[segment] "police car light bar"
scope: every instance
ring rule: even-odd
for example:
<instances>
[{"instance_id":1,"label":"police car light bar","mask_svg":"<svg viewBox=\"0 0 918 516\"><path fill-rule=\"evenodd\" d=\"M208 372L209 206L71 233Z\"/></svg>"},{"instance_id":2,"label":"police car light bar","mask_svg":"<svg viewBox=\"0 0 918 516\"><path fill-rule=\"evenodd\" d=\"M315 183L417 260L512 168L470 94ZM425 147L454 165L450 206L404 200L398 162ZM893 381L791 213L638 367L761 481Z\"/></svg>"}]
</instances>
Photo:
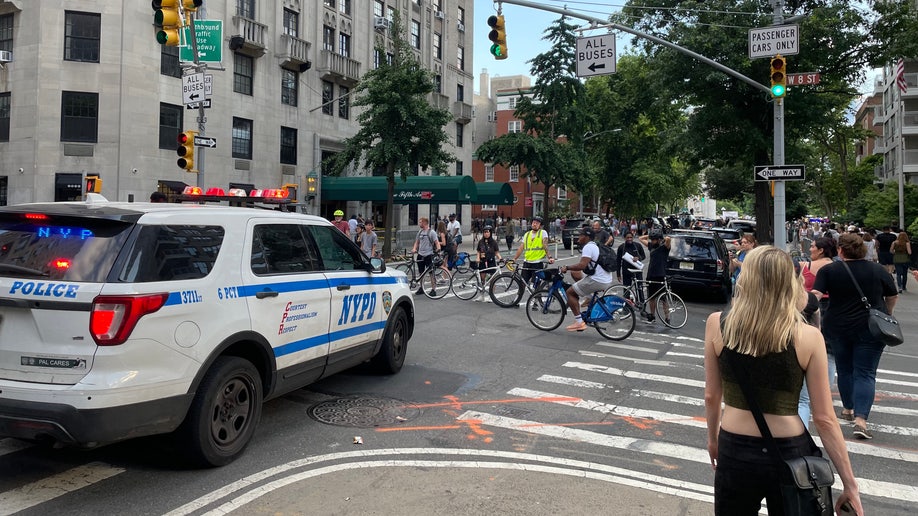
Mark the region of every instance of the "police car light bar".
<instances>
[{"instance_id":1,"label":"police car light bar","mask_svg":"<svg viewBox=\"0 0 918 516\"><path fill-rule=\"evenodd\" d=\"M242 206L246 203L256 203L285 205L293 203L289 198L289 193L286 188L274 189L253 189L247 195L244 189L231 188L228 193L222 188L212 187L206 189L196 186L186 186L179 197L182 201L205 202L215 202L224 201L228 202L233 206Z\"/></svg>"}]
</instances>

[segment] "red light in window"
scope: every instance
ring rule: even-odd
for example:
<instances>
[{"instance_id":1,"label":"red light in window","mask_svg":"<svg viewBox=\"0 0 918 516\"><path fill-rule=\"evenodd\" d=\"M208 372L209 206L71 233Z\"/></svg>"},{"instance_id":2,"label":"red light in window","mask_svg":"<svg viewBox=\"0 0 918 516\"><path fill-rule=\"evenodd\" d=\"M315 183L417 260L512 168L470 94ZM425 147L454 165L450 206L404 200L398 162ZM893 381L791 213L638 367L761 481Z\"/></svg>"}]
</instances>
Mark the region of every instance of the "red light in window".
<instances>
[{"instance_id":1,"label":"red light in window","mask_svg":"<svg viewBox=\"0 0 918 516\"><path fill-rule=\"evenodd\" d=\"M40 213L26 213L25 215L24 213L24 218L28 220L47 220L49 219L48 215Z\"/></svg>"},{"instance_id":2,"label":"red light in window","mask_svg":"<svg viewBox=\"0 0 918 516\"><path fill-rule=\"evenodd\" d=\"M55 270L62 271L66 271L71 267L72 263L70 259L63 258L59 258L51 261L51 268Z\"/></svg>"}]
</instances>

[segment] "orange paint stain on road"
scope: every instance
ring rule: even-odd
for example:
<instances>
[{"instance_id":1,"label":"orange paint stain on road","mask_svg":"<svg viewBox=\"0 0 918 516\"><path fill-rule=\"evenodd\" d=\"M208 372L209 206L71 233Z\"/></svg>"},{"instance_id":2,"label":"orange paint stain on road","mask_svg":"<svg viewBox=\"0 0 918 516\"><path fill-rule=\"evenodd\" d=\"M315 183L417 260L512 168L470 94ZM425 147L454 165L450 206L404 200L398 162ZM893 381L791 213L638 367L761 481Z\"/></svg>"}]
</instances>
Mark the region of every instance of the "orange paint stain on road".
<instances>
[{"instance_id":1,"label":"orange paint stain on road","mask_svg":"<svg viewBox=\"0 0 918 516\"><path fill-rule=\"evenodd\" d=\"M560 427L589 426L603 426L614 425L616 422L608 421L603 421L601 422L582 422L560 423L538 423L518 425L514 428L528 428L551 427L559 426Z\"/></svg>"},{"instance_id":2,"label":"orange paint stain on road","mask_svg":"<svg viewBox=\"0 0 918 516\"><path fill-rule=\"evenodd\" d=\"M407 406L414 408L426 408L451 407L457 410L461 410L466 406L470 405L493 404L528 403L537 402L558 403L562 402L567 403L574 403L582 401L582 398L570 397L550 397L528 398L518 398L494 400L460 401L456 396L445 396L448 401L444 402L421 404L412 404Z\"/></svg>"},{"instance_id":3,"label":"orange paint stain on road","mask_svg":"<svg viewBox=\"0 0 918 516\"><path fill-rule=\"evenodd\" d=\"M375 428L374 431L382 433L386 432L409 431L430 431L456 429L463 428L463 425L442 425L438 426L435 425L431 426L420 426L402 427L404 426L395 427Z\"/></svg>"}]
</instances>

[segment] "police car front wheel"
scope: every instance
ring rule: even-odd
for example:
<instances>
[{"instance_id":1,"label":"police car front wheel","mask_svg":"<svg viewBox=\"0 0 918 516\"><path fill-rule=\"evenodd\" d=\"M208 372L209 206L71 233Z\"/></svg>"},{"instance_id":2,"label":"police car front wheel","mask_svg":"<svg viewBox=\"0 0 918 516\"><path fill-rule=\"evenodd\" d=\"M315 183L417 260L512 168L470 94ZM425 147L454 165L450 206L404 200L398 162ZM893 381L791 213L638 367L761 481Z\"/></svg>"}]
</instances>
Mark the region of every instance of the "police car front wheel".
<instances>
[{"instance_id":1,"label":"police car front wheel","mask_svg":"<svg viewBox=\"0 0 918 516\"><path fill-rule=\"evenodd\" d=\"M218 358L202 380L185 420L176 434L187 453L187 457L194 465L206 467L222 466L231 462L241 455L251 439L261 415L263 399L261 377L255 367L245 359L227 356Z\"/></svg>"}]
</instances>

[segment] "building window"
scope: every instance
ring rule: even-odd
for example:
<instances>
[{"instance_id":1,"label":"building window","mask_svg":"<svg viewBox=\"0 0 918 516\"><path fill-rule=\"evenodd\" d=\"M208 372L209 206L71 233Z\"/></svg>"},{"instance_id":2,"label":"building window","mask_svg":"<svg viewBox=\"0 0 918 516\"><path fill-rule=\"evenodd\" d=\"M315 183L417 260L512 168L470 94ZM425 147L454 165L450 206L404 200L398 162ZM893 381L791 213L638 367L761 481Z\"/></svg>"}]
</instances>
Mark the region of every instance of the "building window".
<instances>
[{"instance_id":1,"label":"building window","mask_svg":"<svg viewBox=\"0 0 918 516\"><path fill-rule=\"evenodd\" d=\"M442 77L439 73L434 76L434 91L437 93L442 93Z\"/></svg>"},{"instance_id":2,"label":"building window","mask_svg":"<svg viewBox=\"0 0 918 516\"><path fill-rule=\"evenodd\" d=\"M233 87L235 92L249 95L253 95L254 58L240 53L234 53L234 82Z\"/></svg>"},{"instance_id":3,"label":"building window","mask_svg":"<svg viewBox=\"0 0 918 516\"><path fill-rule=\"evenodd\" d=\"M458 25L459 24L464 25L465 23L465 9L462 7L458 7L457 18Z\"/></svg>"},{"instance_id":4,"label":"building window","mask_svg":"<svg viewBox=\"0 0 918 516\"><path fill-rule=\"evenodd\" d=\"M161 45L161 68L160 73L163 75L179 78L182 76L182 71L179 58L179 46L173 46Z\"/></svg>"},{"instance_id":5,"label":"building window","mask_svg":"<svg viewBox=\"0 0 918 516\"><path fill-rule=\"evenodd\" d=\"M351 36L343 33L339 33L339 54L345 57L351 57Z\"/></svg>"},{"instance_id":6,"label":"building window","mask_svg":"<svg viewBox=\"0 0 918 516\"><path fill-rule=\"evenodd\" d=\"M464 62L465 64L464 55L464 47L460 46L458 47L457 48L457 67L461 70L465 70L465 69Z\"/></svg>"},{"instance_id":7,"label":"building window","mask_svg":"<svg viewBox=\"0 0 918 516\"><path fill-rule=\"evenodd\" d=\"M464 85L460 84L457 85L456 94L456 99L459 103L464 101Z\"/></svg>"},{"instance_id":8,"label":"building window","mask_svg":"<svg viewBox=\"0 0 918 516\"><path fill-rule=\"evenodd\" d=\"M510 96L508 101L509 105L509 109L516 109L517 101L517 97Z\"/></svg>"},{"instance_id":9,"label":"building window","mask_svg":"<svg viewBox=\"0 0 918 516\"><path fill-rule=\"evenodd\" d=\"M247 19L254 20L255 18L255 0L236 0L236 15Z\"/></svg>"},{"instance_id":10,"label":"building window","mask_svg":"<svg viewBox=\"0 0 918 516\"><path fill-rule=\"evenodd\" d=\"M463 147L464 133L464 126L460 123L456 123L456 147Z\"/></svg>"},{"instance_id":11,"label":"building window","mask_svg":"<svg viewBox=\"0 0 918 516\"><path fill-rule=\"evenodd\" d=\"M374 16L379 17L383 17L385 10L385 3L381 0L374 0L374 8L373 12Z\"/></svg>"},{"instance_id":12,"label":"building window","mask_svg":"<svg viewBox=\"0 0 918 516\"><path fill-rule=\"evenodd\" d=\"M324 5L327 7L335 8L336 4L336 0L323 0Z\"/></svg>"},{"instance_id":13,"label":"building window","mask_svg":"<svg viewBox=\"0 0 918 516\"><path fill-rule=\"evenodd\" d=\"M299 13L285 8L284 11L283 25L284 29L284 34L294 37L298 37Z\"/></svg>"},{"instance_id":14,"label":"building window","mask_svg":"<svg viewBox=\"0 0 918 516\"><path fill-rule=\"evenodd\" d=\"M334 110L333 102L334 96L334 83L322 80L322 114L333 116Z\"/></svg>"},{"instance_id":15,"label":"building window","mask_svg":"<svg viewBox=\"0 0 918 516\"><path fill-rule=\"evenodd\" d=\"M298 106L298 73L288 69L282 68L281 71L281 100L282 104L293 106Z\"/></svg>"},{"instance_id":16,"label":"building window","mask_svg":"<svg viewBox=\"0 0 918 516\"><path fill-rule=\"evenodd\" d=\"M395 14L395 10L393 7L389 6L388 8L387 6L387 13L386 17L390 25L393 23Z\"/></svg>"},{"instance_id":17,"label":"building window","mask_svg":"<svg viewBox=\"0 0 918 516\"><path fill-rule=\"evenodd\" d=\"M557 194L557 198L560 200L566 200L567 198L566 188L562 187L558 187Z\"/></svg>"},{"instance_id":18,"label":"building window","mask_svg":"<svg viewBox=\"0 0 918 516\"><path fill-rule=\"evenodd\" d=\"M494 182L494 168L492 164L486 164L485 167L485 182Z\"/></svg>"},{"instance_id":19,"label":"building window","mask_svg":"<svg viewBox=\"0 0 918 516\"><path fill-rule=\"evenodd\" d=\"M0 15L0 50L12 51L13 43L13 15L11 12L10 14Z\"/></svg>"},{"instance_id":20,"label":"building window","mask_svg":"<svg viewBox=\"0 0 918 516\"><path fill-rule=\"evenodd\" d=\"M379 49L377 48L378 49L374 49L373 54L374 64L374 68L378 68L382 65L384 52Z\"/></svg>"},{"instance_id":21,"label":"building window","mask_svg":"<svg viewBox=\"0 0 918 516\"><path fill-rule=\"evenodd\" d=\"M442 43L442 35L438 33L434 33L433 42L432 41L433 47L433 54L436 59L442 59L442 51L441 47Z\"/></svg>"},{"instance_id":22,"label":"building window","mask_svg":"<svg viewBox=\"0 0 918 516\"><path fill-rule=\"evenodd\" d=\"M99 62L100 49L101 15L97 13L89 13L65 11L64 60L68 61L91 62Z\"/></svg>"},{"instance_id":23,"label":"building window","mask_svg":"<svg viewBox=\"0 0 918 516\"><path fill-rule=\"evenodd\" d=\"M82 142L93 143L97 142L98 126L98 93L62 91L61 120L61 142Z\"/></svg>"},{"instance_id":24,"label":"building window","mask_svg":"<svg viewBox=\"0 0 918 516\"><path fill-rule=\"evenodd\" d=\"M183 124L183 106L164 103L160 103L159 126L159 148L175 150L178 146L177 141L177 136L182 132Z\"/></svg>"},{"instance_id":25,"label":"building window","mask_svg":"<svg viewBox=\"0 0 918 516\"><path fill-rule=\"evenodd\" d=\"M8 142L10 135L10 116L11 92L0 93L0 141Z\"/></svg>"},{"instance_id":26,"label":"building window","mask_svg":"<svg viewBox=\"0 0 918 516\"><path fill-rule=\"evenodd\" d=\"M518 165L514 165L509 168L509 178L508 182L518 182L519 180L519 167Z\"/></svg>"},{"instance_id":27,"label":"building window","mask_svg":"<svg viewBox=\"0 0 918 516\"><path fill-rule=\"evenodd\" d=\"M461 161L456 161L455 169L456 173L455 175L458 176L462 176L463 174L463 162Z\"/></svg>"},{"instance_id":28,"label":"building window","mask_svg":"<svg viewBox=\"0 0 918 516\"><path fill-rule=\"evenodd\" d=\"M338 5L339 12L349 15L351 14L351 0L339 0Z\"/></svg>"},{"instance_id":29,"label":"building window","mask_svg":"<svg viewBox=\"0 0 918 516\"><path fill-rule=\"evenodd\" d=\"M344 86L339 86L339 97L338 101L339 113L339 117L343 119L349 119L349 106L350 102L349 95L349 88Z\"/></svg>"},{"instance_id":30,"label":"building window","mask_svg":"<svg viewBox=\"0 0 918 516\"><path fill-rule=\"evenodd\" d=\"M517 133L521 132L521 126L522 122L518 120L508 121L508 133Z\"/></svg>"},{"instance_id":31,"label":"building window","mask_svg":"<svg viewBox=\"0 0 918 516\"><path fill-rule=\"evenodd\" d=\"M252 120L237 117L233 117L232 138L232 158L252 159L253 124Z\"/></svg>"},{"instance_id":32,"label":"building window","mask_svg":"<svg viewBox=\"0 0 918 516\"><path fill-rule=\"evenodd\" d=\"M434 11L442 11L441 0L433 0L432 2L432 6Z\"/></svg>"},{"instance_id":33,"label":"building window","mask_svg":"<svg viewBox=\"0 0 918 516\"><path fill-rule=\"evenodd\" d=\"M0 178L0 206L4 206L8 205L8 177L4 176Z\"/></svg>"},{"instance_id":34,"label":"building window","mask_svg":"<svg viewBox=\"0 0 918 516\"><path fill-rule=\"evenodd\" d=\"M417 20L412 20L410 29L411 31L410 42L411 46L417 49L421 49L420 30L420 24Z\"/></svg>"},{"instance_id":35,"label":"building window","mask_svg":"<svg viewBox=\"0 0 918 516\"><path fill-rule=\"evenodd\" d=\"M334 52L335 48L335 29L324 24L323 29L323 49L327 51Z\"/></svg>"},{"instance_id":36,"label":"building window","mask_svg":"<svg viewBox=\"0 0 918 516\"><path fill-rule=\"evenodd\" d=\"M282 126L281 129L280 156L280 163L284 164L295 165L297 164L297 129Z\"/></svg>"}]
</instances>

